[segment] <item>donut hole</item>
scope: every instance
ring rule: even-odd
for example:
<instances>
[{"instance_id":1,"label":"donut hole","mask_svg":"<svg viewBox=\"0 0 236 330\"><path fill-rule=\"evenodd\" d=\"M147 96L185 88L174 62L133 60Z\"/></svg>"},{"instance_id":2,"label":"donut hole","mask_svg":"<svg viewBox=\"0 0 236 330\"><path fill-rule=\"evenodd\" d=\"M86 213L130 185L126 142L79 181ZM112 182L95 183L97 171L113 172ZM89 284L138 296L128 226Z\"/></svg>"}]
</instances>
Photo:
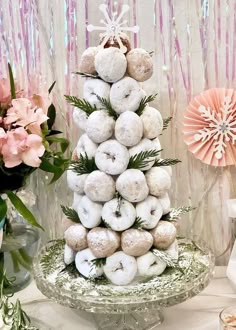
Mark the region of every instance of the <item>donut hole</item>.
<instances>
[{"instance_id":1,"label":"donut hole","mask_svg":"<svg viewBox=\"0 0 236 330\"><path fill-rule=\"evenodd\" d=\"M123 272L124 268L123 265L120 261L119 264L115 269L114 272L119 271L117 270L122 270Z\"/></svg>"}]
</instances>

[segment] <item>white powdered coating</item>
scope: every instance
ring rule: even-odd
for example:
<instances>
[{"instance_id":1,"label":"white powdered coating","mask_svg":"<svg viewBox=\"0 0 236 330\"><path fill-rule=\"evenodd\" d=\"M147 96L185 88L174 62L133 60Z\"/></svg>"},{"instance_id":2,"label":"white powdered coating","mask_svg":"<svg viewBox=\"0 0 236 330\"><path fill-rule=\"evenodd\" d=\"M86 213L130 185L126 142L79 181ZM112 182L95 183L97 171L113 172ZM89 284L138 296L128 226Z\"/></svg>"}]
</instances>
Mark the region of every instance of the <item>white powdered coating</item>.
<instances>
[{"instance_id":1,"label":"white powdered coating","mask_svg":"<svg viewBox=\"0 0 236 330\"><path fill-rule=\"evenodd\" d=\"M102 267L99 267L95 265L95 264L91 262L92 260L97 259L89 248L86 249L77 253L75 259L75 264L78 271L84 276L88 278L95 278L100 276L103 274L103 270Z\"/></svg>"},{"instance_id":2,"label":"white powdered coating","mask_svg":"<svg viewBox=\"0 0 236 330\"><path fill-rule=\"evenodd\" d=\"M76 148L77 157L80 158L81 155L84 156L87 154L88 158L90 159L95 156L95 155L98 145L91 140L86 133L82 135L78 141Z\"/></svg>"},{"instance_id":3,"label":"white powdered coating","mask_svg":"<svg viewBox=\"0 0 236 330\"><path fill-rule=\"evenodd\" d=\"M143 135L143 125L141 120L139 116L135 113L130 111L125 111L127 112L122 113L116 121L115 128L115 136L118 141L122 144L129 147L136 145L141 139Z\"/></svg>"},{"instance_id":4,"label":"white powdered coating","mask_svg":"<svg viewBox=\"0 0 236 330\"><path fill-rule=\"evenodd\" d=\"M117 231L121 231L125 230L129 228L133 225L135 221L136 215L135 207L130 203L127 201L122 199L120 200L116 198L115 198L110 201L104 204L102 211L102 217L107 224L114 230Z\"/></svg>"},{"instance_id":5,"label":"white powdered coating","mask_svg":"<svg viewBox=\"0 0 236 330\"><path fill-rule=\"evenodd\" d=\"M94 74L96 74L95 63L94 65L95 59L95 55L97 54L98 50L98 48L96 47L89 47L83 52L79 65L79 71L83 73Z\"/></svg>"},{"instance_id":6,"label":"white powdered coating","mask_svg":"<svg viewBox=\"0 0 236 330\"><path fill-rule=\"evenodd\" d=\"M113 83L121 79L124 75L126 71L127 63L125 55L120 51L120 49L113 47L108 47L110 48L106 48L99 50L95 57L95 66L96 70L101 78L105 81L108 82Z\"/></svg>"},{"instance_id":7,"label":"white powdered coating","mask_svg":"<svg viewBox=\"0 0 236 330\"><path fill-rule=\"evenodd\" d=\"M167 172L171 177L172 175L172 167L170 166L160 166L160 168L165 169L163 170L167 171Z\"/></svg>"},{"instance_id":8,"label":"white powdered coating","mask_svg":"<svg viewBox=\"0 0 236 330\"><path fill-rule=\"evenodd\" d=\"M146 179L149 189L150 194L159 197L161 196L169 190L171 186L171 178L169 174L163 169L159 167L154 167L147 171L145 175Z\"/></svg>"},{"instance_id":9,"label":"white powdered coating","mask_svg":"<svg viewBox=\"0 0 236 330\"><path fill-rule=\"evenodd\" d=\"M99 96L102 98L104 98L109 100L110 92L110 84L107 83L100 79L96 79L92 78L85 81L84 86L84 99L90 103L91 105L96 106L98 110L104 108L104 107L98 99L97 96Z\"/></svg>"},{"instance_id":10,"label":"white powdered coating","mask_svg":"<svg viewBox=\"0 0 236 330\"><path fill-rule=\"evenodd\" d=\"M74 171L69 169L68 171L67 169L67 179L68 187L73 191L78 193L79 194L83 194L84 192L85 181L86 181L88 174L85 174L79 175L75 172Z\"/></svg>"},{"instance_id":11,"label":"white powdered coating","mask_svg":"<svg viewBox=\"0 0 236 330\"><path fill-rule=\"evenodd\" d=\"M113 84L111 88L110 95L110 101L112 105L112 106L117 113L120 114L126 111L136 111L139 107L141 99L145 96L145 92L142 89L137 81L129 77L124 77L124 78Z\"/></svg>"},{"instance_id":12,"label":"white powdered coating","mask_svg":"<svg viewBox=\"0 0 236 330\"><path fill-rule=\"evenodd\" d=\"M154 143L150 140L146 138L144 138L137 144L133 147L129 149L129 151L130 157L141 152L153 150L158 150L160 149L156 149L156 144ZM145 167L139 168L143 171L145 171L151 168L153 165L157 157L148 157L150 158L145 159L149 161L148 165L144 166Z\"/></svg>"},{"instance_id":13,"label":"white powdered coating","mask_svg":"<svg viewBox=\"0 0 236 330\"><path fill-rule=\"evenodd\" d=\"M132 282L137 272L137 263L135 258L131 256L127 255L124 252L120 251L115 253L111 256L106 259L106 263L103 268L104 272L106 276L113 284L118 285L126 285Z\"/></svg>"},{"instance_id":14,"label":"white powdered coating","mask_svg":"<svg viewBox=\"0 0 236 330\"><path fill-rule=\"evenodd\" d=\"M72 263L73 261L74 263L76 253L73 249L66 244L65 243L64 254L64 261L66 265L68 265Z\"/></svg>"},{"instance_id":15,"label":"white powdered coating","mask_svg":"<svg viewBox=\"0 0 236 330\"><path fill-rule=\"evenodd\" d=\"M89 174L86 180L84 190L86 194L91 200L97 202L106 202L110 200L114 197L115 193L115 183L112 177L109 175L98 170L96 170Z\"/></svg>"},{"instance_id":16,"label":"white powdered coating","mask_svg":"<svg viewBox=\"0 0 236 330\"><path fill-rule=\"evenodd\" d=\"M145 50L141 48L135 48L128 52L126 56L127 62L127 71L130 76L136 80L142 82L148 79L152 76L153 72L153 64L152 59L149 53Z\"/></svg>"},{"instance_id":17,"label":"white powdered coating","mask_svg":"<svg viewBox=\"0 0 236 330\"><path fill-rule=\"evenodd\" d=\"M149 139L153 139L160 135L162 133L163 127L163 120L160 112L156 109L152 107L146 106L141 116L140 117L143 123L144 133L144 137L148 138Z\"/></svg>"},{"instance_id":18,"label":"white powdered coating","mask_svg":"<svg viewBox=\"0 0 236 330\"><path fill-rule=\"evenodd\" d=\"M169 196L170 195L166 192L163 196L159 197L158 199L163 209L163 215L164 215L170 212L171 208L171 204Z\"/></svg>"},{"instance_id":19,"label":"white powdered coating","mask_svg":"<svg viewBox=\"0 0 236 330\"><path fill-rule=\"evenodd\" d=\"M129 169L124 172L117 178L116 185L116 189L120 194L121 196L130 202L139 202L145 199L148 195L149 191L146 180L144 174L140 170L134 169Z\"/></svg>"},{"instance_id":20,"label":"white powdered coating","mask_svg":"<svg viewBox=\"0 0 236 330\"><path fill-rule=\"evenodd\" d=\"M97 143L101 143L105 141L111 137L113 135L115 126L115 120L108 114L106 110L100 110L92 113L89 117L87 123L86 133L93 142Z\"/></svg>"},{"instance_id":21,"label":"white powdered coating","mask_svg":"<svg viewBox=\"0 0 236 330\"><path fill-rule=\"evenodd\" d=\"M152 142L156 150L161 150L162 148L161 149L161 144L159 139L157 136L156 138L152 140ZM156 158L156 159L160 159L161 155L161 152L159 152L157 157Z\"/></svg>"},{"instance_id":22,"label":"white powdered coating","mask_svg":"<svg viewBox=\"0 0 236 330\"><path fill-rule=\"evenodd\" d=\"M167 221L159 221L159 222L155 228L150 231L151 235L152 234L154 241L153 245L157 248L162 249L166 249L173 243L176 238L177 232L176 227L171 223Z\"/></svg>"},{"instance_id":23,"label":"white powdered coating","mask_svg":"<svg viewBox=\"0 0 236 330\"><path fill-rule=\"evenodd\" d=\"M171 258L177 261L179 256L178 246L178 242L176 238L175 240L165 251Z\"/></svg>"},{"instance_id":24,"label":"white powdered coating","mask_svg":"<svg viewBox=\"0 0 236 330\"><path fill-rule=\"evenodd\" d=\"M89 231L87 238L89 248L90 248L94 255L98 258L103 258L111 256L119 247L120 245L120 238L119 234L112 230L107 228L96 227Z\"/></svg>"},{"instance_id":25,"label":"white powdered coating","mask_svg":"<svg viewBox=\"0 0 236 330\"><path fill-rule=\"evenodd\" d=\"M65 231L64 236L66 243L69 247L75 251L79 251L84 249L88 246L87 243L87 229L85 228L80 224L75 224L71 226Z\"/></svg>"},{"instance_id":26,"label":"white powdered coating","mask_svg":"<svg viewBox=\"0 0 236 330\"><path fill-rule=\"evenodd\" d=\"M141 276L147 276L149 277L161 275L164 271L167 265L166 263L156 256L151 252L147 252L146 254L137 258L138 271Z\"/></svg>"},{"instance_id":27,"label":"white powdered coating","mask_svg":"<svg viewBox=\"0 0 236 330\"><path fill-rule=\"evenodd\" d=\"M126 147L122 145L118 142L115 140L108 140L108 141L101 143L96 152L95 158L95 162L98 168L102 171L108 174L112 175L116 175L120 174L125 171L129 162L129 153Z\"/></svg>"},{"instance_id":28,"label":"white powdered coating","mask_svg":"<svg viewBox=\"0 0 236 330\"><path fill-rule=\"evenodd\" d=\"M87 196L83 196L78 205L77 212L81 222L85 228L93 228L97 226L101 223L101 219L102 205L99 203L94 202L90 200Z\"/></svg>"},{"instance_id":29,"label":"white powdered coating","mask_svg":"<svg viewBox=\"0 0 236 330\"><path fill-rule=\"evenodd\" d=\"M163 209L160 202L159 201L156 197L152 196L148 196L144 201L137 203L136 208L137 217L140 217L144 222L143 228L146 229L153 229L158 223L163 214Z\"/></svg>"},{"instance_id":30,"label":"white powdered coating","mask_svg":"<svg viewBox=\"0 0 236 330\"><path fill-rule=\"evenodd\" d=\"M64 232L71 226L75 224L72 220L68 219L65 215L63 215L62 220L62 231Z\"/></svg>"},{"instance_id":31,"label":"white powdered coating","mask_svg":"<svg viewBox=\"0 0 236 330\"><path fill-rule=\"evenodd\" d=\"M148 232L144 230L136 229L129 229L125 231L124 231L121 236L121 245L123 252L124 252L129 255L136 257L143 255L149 251L153 244L153 239L152 235Z\"/></svg>"},{"instance_id":32,"label":"white powdered coating","mask_svg":"<svg viewBox=\"0 0 236 330\"><path fill-rule=\"evenodd\" d=\"M84 131L86 130L88 117L86 113L82 110L76 107L74 107L73 112L73 120L76 126L80 129Z\"/></svg>"},{"instance_id":33,"label":"white powdered coating","mask_svg":"<svg viewBox=\"0 0 236 330\"><path fill-rule=\"evenodd\" d=\"M77 211L78 205L83 196L84 195L77 194L79 193L74 192L73 197L73 202L71 207L76 211Z\"/></svg>"}]
</instances>

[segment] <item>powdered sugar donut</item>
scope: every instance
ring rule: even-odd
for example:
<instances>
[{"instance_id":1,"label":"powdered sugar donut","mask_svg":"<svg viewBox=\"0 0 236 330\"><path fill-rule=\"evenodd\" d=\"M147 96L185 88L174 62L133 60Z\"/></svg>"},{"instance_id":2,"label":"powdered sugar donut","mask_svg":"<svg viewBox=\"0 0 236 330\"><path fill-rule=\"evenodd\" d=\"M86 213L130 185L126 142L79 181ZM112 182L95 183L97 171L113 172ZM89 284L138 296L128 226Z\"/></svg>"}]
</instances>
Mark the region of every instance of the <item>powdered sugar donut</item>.
<instances>
[{"instance_id":1,"label":"powdered sugar donut","mask_svg":"<svg viewBox=\"0 0 236 330\"><path fill-rule=\"evenodd\" d=\"M121 79L124 75L126 71L127 63L125 55L120 51L120 49L113 47L109 47L111 48L101 49L99 50L95 57L95 66L96 70L101 78L105 81L108 82L113 83ZM109 57L109 62L108 60Z\"/></svg>"},{"instance_id":2,"label":"powdered sugar donut","mask_svg":"<svg viewBox=\"0 0 236 330\"><path fill-rule=\"evenodd\" d=\"M66 243L71 249L75 251L79 251L84 249L88 246L87 243L87 229L85 228L80 224L74 224L68 228L64 234L64 236Z\"/></svg>"},{"instance_id":3,"label":"powdered sugar donut","mask_svg":"<svg viewBox=\"0 0 236 330\"><path fill-rule=\"evenodd\" d=\"M147 277L157 276L163 273L167 265L166 263L149 251L144 255L137 258L138 271L141 276L149 276Z\"/></svg>"},{"instance_id":4,"label":"powdered sugar donut","mask_svg":"<svg viewBox=\"0 0 236 330\"><path fill-rule=\"evenodd\" d=\"M131 256L127 255L123 252L121 251L117 251L119 252L116 252L111 256L106 259L106 263L103 268L104 272L106 276L113 284L118 285L126 285L132 282L137 272L137 263L135 258Z\"/></svg>"},{"instance_id":5,"label":"powdered sugar donut","mask_svg":"<svg viewBox=\"0 0 236 330\"><path fill-rule=\"evenodd\" d=\"M110 95L110 101L114 109L118 114L122 113L126 111L136 111L139 107L141 99L145 96L145 93L141 88L137 81L129 77L124 77L124 78L113 84L111 88Z\"/></svg>"},{"instance_id":6,"label":"powdered sugar donut","mask_svg":"<svg viewBox=\"0 0 236 330\"><path fill-rule=\"evenodd\" d=\"M140 117L143 123L144 133L144 137L148 138L149 139L153 139L160 135L162 133L163 127L163 120L160 112L156 109L152 107L148 106L146 106L141 116Z\"/></svg>"},{"instance_id":7,"label":"powdered sugar donut","mask_svg":"<svg viewBox=\"0 0 236 330\"><path fill-rule=\"evenodd\" d=\"M129 38L126 34L121 32L120 34L119 32L119 37L121 40L123 46L121 50L122 50L123 53L126 53L131 50L131 46ZM121 46L117 40L116 37L112 36L113 37L110 37L103 47L105 48L114 47L121 48ZM104 38L108 37L107 36L107 34L103 35L102 33L101 38L98 45L103 44ZM125 46L126 50L124 48Z\"/></svg>"},{"instance_id":8,"label":"powdered sugar donut","mask_svg":"<svg viewBox=\"0 0 236 330\"><path fill-rule=\"evenodd\" d=\"M171 177L172 175L172 167L170 166L160 166L160 168L165 169L163 170L167 171L167 172ZM160 160L162 160L161 158Z\"/></svg>"},{"instance_id":9,"label":"powdered sugar donut","mask_svg":"<svg viewBox=\"0 0 236 330\"><path fill-rule=\"evenodd\" d=\"M129 162L129 153L126 147L122 145L118 142L115 140L108 140L108 141L101 143L96 152L95 158L95 162L98 168L102 171L108 174L115 175L117 175L121 173L126 169Z\"/></svg>"},{"instance_id":10,"label":"powdered sugar donut","mask_svg":"<svg viewBox=\"0 0 236 330\"><path fill-rule=\"evenodd\" d=\"M158 197L162 196L165 193L170 189L171 185L171 179L168 173L163 169L159 167L154 167L147 171L145 175L149 189L151 195Z\"/></svg>"},{"instance_id":11,"label":"powdered sugar donut","mask_svg":"<svg viewBox=\"0 0 236 330\"><path fill-rule=\"evenodd\" d=\"M100 110L92 113L89 117L87 123L86 133L92 141L96 143L100 143L105 141L110 138L113 134L115 126L115 120L104 110Z\"/></svg>"},{"instance_id":12,"label":"powdered sugar donut","mask_svg":"<svg viewBox=\"0 0 236 330\"><path fill-rule=\"evenodd\" d=\"M176 261L178 260L179 253L178 250L178 242L176 238L175 240L165 251L170 257Z\"/></svg>"},{"instance_id":13,"label":"powdered sugar donut","mask_svg":"<svg viewBox=\"0 0 236 330\"><path fill-rule=\"evenodd\" d=\"M169 195L167 192L160 197L158 199L162 207L163 211L163 215L164 215L170 212L171 208L171 204L170 200Z\"/></svg>"},{"instance_id":14,"label":"powdered sugar donut","mask_svg":"<svg viewBox=\"0 0 236 330\"><path fill-rule=\"evenodd\" d=\"M77 253L75 259L75 263L76 267L79 272L79 273L88 278L95 278L99 277L103 274L103 270L101 266L94 265L96 264L92 262L93 260L97 259L89 248L86 249Z\"/></svg>"},{"instance_id":15,"label":"powdered sugar donut","mask_svg":"<svg viewBox=\"0 0 236 330\"><path fill-rule=\"evenodd\" d=\"M130 157L135 155L141 152L153 150L157 150L158 151L155 147L156 146L151 140L144 138L137 144L131 148L129 150ZM147 165L140 168L143 171L145 171L151 168L155 162L156 156L154 157L150 157L145 160L149 161Z\"/></svg>"},{"instance_id":16,"label":"powdered sugar donut","mask_svg":"<svg viewBox=\"0 0 236 330\"><path fill-rule=\"evenodd\" d=\"M137 203L136 208L137 217L140 217L144 222L143 228L146 229L151 229L155 227L159 221L162 216L163 212L163 210L161 204L157 198L153 196L148 196L144 201Z\"/></svg>"},{"instance_id":17,"label":"powdered sugar donut","mask_svg":"<svg viewBox=\"0 0 236 330\"><path fill-rule=\"evenodd\" d=\"M73 120L76 126L80 129L84 131L86 130L88 116L87 115L84 111L76 107L74 107L73 112Z\"/></svg>"},{"instance_id":18,"label":"powdered sugar donut","mask_svg":"<svg viewBox=\"0 0 236 330\"><path fill-rule=\"evenodd\" d=\"M130 202L138 202L144 200L148 195L149 191L146 180L144 174L140 170L134 169L129 169L124 172L117 178L116 185L116 189L120 194L121 196Z\"/></svg>"},{"instance_id":19,"label":"powdered sugar donut","mask_svg":"<svg viewBox=\"0 0 236 330\"><path fill-rule=\"evenodd\" d=\"M65 216L63 216L62 221L62 229L63 233L71 226L75 224L72 220L69 219Z\"/></svg>"},{"instance_id":20,"label":"powdered sugar donut","mask_svg":"<svg viewBox=\"0 0 236 330\"><path fill-rule=\"evenodd\" d=\"M97 55L98 49L97 47L89 47L82 54L79 66L79 71L83 73L86 73L95 75L96 73L95 64L94 66L95 58L96 53Z\"/></svg>"},{"instance_id":21,"label":"powdered sugar donut","mask_svg":"<svg viewBox=\"0 0 236 330\"><path fill-rule=\"evenodd\" d=\"M77 157L80 158L80 155L85 156L86 153L89 159L90 158L94 157L97 149L97 144L92 141L88 136L87 134L83 134L80 138L78 142L76 147Z\"/></svg>"},{"instance_id":22,"label":"powdered sugar donut","mask_svg":"<svg viewBox=\"0 0 236 330\"><path fill-rule=\"evenodd\" d=\"M97 95L101 97L102 98L109 99L110 91L110 85L102 80L101 79L97 79L91 78L93 79L88 79L84 84L84 97L91 105L96 106L98 110L101 109L105 108L104 107L101 103L97 97Z\"/></svg>"},{"instance_id":23,"label":"powdered sugar donut","mask_svg":"<svg viewBox=\"0 0 236 330\"><path fill-rule=\"evenodd\" d=\"M66 244L65 243L64 252L64 263L67 265L71 264L73 261L74 263L76 252L72 249Z\"/></svg>"},{"instance_id":24,"label":"powdered sugar donut","mask_svg":"<svg viewBox=\"0 0 236 330\"><path fill-rule=\"evenodd\" d=\"M85 174L79 175L75 172L73 170L69 169L68 171L67 169L67 179L68 187L73 191L78 193L79 194L83 194L84 190L85 181L86 181L88 174Z\"/></svg>"},{"instance_id":25,"label":"powdered sugar donut","mask_svg":"<svg viewBox=\"0 0 236 330\"><path fill-rule=\"evenodd\" d=\"M77 211L78 205L83 196L84 195L77 194L79 193L74 192L73 196L73 200L72 207L75 211Z\"/></svg>"},{"instance_id":26,"label":"powdered sugar donut","mask_svg":"<svg viewBox=\"0 0 236 330\"><path fill-rule=\"evenodd\" d=\"M154 139L153 138L152 142L155 147L155 149L160 151L158 154L158 157L157 155L156 159L160 159L161 155L161 151L159 150L163 149L161 148L161 144L159 138L158 137Z\"/></svg>"},{"instance_id":27,"label":"powdered sugar donut","mask_svg":"<svg viewBox=\"0 0 236 330\"><path fill-rule=\"evenodd\" d=\"M90 200L87 196L83 196L80 201L78 205L77 212L81 222L85 228L93 228L99 225L101 222L102 205L100 203L96 203Z\"/></svg>"},{"instance_id":28,"label":"powdered sugar donut","mask_svg":"<svg viewBox=\"0 0 236 330\"><path fill-rule=\"evenodd\" d=\"M142 82L148 79L152 76L153 72L153 64L152 59L149 53L143 49L141 48L135 48L128 52L126 56L127 62L127 71L130 76L136 80Z\"/></svg>"},{"instance_id":29,"label":"powdered sugar donut","mask_svg":"<svg viewBox=\"0 0 236 330\"><path fill-rule=\"evenodd\" d=\"M144 230L136 229L129 229L125 231L124 231L121 236L121 245L123 252L124 252L129 255L136 257L146 254L152 246L153 244L153 239L152 235L148 232Z\"/></svg>"},{"instance_id":30,"label":"powdered sugar donut","mask_svg":"<svg viewBox=\"0 0 236 330\"><path fill-rule=\"evenodd\" d=\"M100 171L96 170L89 174L86 180L84 190L86 194L92 201L105 202L110 200L114 197L115 191L115 183L112 177L109 175Z\"/></svg>"},{"instance_id":31,"label":"powdered sugar donut","mask_svg":"<svg viewBox=\"0 0 236 330\"><path fill-rule=\"evenodd\" d=\"M127 112L122 113L116 121L115 126L115 136L118 141L122 144L126 146L133 146L137 144L141 139L143 134L143 125L141 120L139 116L135 113L130 111L125 111Z\"/></svg>"},{"instance_id":32,"label":"powdered sugar donut","mask_svg":"<svg viewBox=\"0 0 236 330\"><path fill-rule=\"evenodd\" d=\"M99 258L103 258L111 256L118 248L120 245L120 238L119 234L112 230L107 228L97 227L89 231L87 238L89 248L90 248L95 257Z\"/></svg>"},{"instance_id":33,"label":"powdered sugar donut","mask_svg":"<svg viewBox=\"0 0 236 330\"><path fill-rule=\"evenodd\" d=\"M165 221L159 221L159 222L155 228L150 231L151 235L152 234L154 241L153 245L157 248L162 249L166 249L175 241L177 232L176 229L176 227L171 222Z\"/></svg>"},{"instance_id":34,"label":"powdered sugar donut","mask_svg":"<svg viewBox=\"0 0 236 330\"><path fill-rule=\"evenodd\" d=\"M133 225L135 221L136 215L135 207L130 203L127 201L123 199L119 200L118 198L115 198L110 201L104 204L102 211L102 217L104 220L111 228L112 229L116 231L121 231L125 230L129 228Z\"/></svg>"}]
</instances>

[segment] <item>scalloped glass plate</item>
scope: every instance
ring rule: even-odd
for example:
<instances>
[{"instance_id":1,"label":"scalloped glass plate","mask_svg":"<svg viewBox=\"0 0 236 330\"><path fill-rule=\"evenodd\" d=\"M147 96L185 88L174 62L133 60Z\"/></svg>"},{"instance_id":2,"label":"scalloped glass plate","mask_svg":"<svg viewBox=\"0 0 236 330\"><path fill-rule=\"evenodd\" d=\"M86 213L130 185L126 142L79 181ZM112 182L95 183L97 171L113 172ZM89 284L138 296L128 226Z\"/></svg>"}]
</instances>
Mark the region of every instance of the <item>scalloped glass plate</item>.
<instances>
[{"instance_id":1,"label":"scalloped glass plate","mask_svg":"<svg viewBox=\"0 0 236 330\"><path fill-rule=\"evenodd\" d=\"M39 289L44 295L58 303L74 308L98 314L109 314L108 316L104 315L96 315L96 322L98 325L98 329L114 329L114 325L117 329L146 329L152 329L156 326L161 323L162 319L160 312L160 308L171 306L182 302L196 295L206 287L210 280L213 274L214 264L214 255L204 242L196 240L193 241L185 238L178 238L179 250L179 258L177 267L173 268L167 268L162 275L151 278L136 278L136 281L126 286L116 286L108 283L104 279L93 281L80 276L74 267L70 266L66 268L63 260L64 250L64 240L58 240L50 242L44 247L41 250L34 262L34 275L36 283Z\"/></svg>"}]
</instances>

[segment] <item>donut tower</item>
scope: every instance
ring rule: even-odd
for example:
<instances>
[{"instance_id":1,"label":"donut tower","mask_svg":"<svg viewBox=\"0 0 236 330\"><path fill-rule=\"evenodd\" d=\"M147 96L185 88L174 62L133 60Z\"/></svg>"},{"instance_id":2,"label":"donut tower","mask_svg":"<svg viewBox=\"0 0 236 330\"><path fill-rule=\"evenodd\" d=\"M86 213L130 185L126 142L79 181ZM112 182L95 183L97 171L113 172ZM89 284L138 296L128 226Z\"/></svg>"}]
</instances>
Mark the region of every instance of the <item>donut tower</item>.
<instances>
[{"instance_id":1,"label":"donut tower","mask_svg":"<svg viewBox=\"0 0 236 330\"><path fill-rule=\"evenodd\" d=\"M113 285L128 285L137 277L149 277L161 275L167 266L167 262L156 253L160 251L174 260L178 260L178 249L175 223L164 219L171 209L168 191L171 186L171 166L161 166L161 145L158 137L163 131L163 120L160 112L149 104L155 96L147 96L140 83L152 77L153 65L151 56L146 50L139 48L131 49L129 38L123 31L138 32L138 27L124 28L120 21L128 6L124 5L118 19L114 13L111 19L104 4L99 7L106 19L99 46L86 49L82 55L79 66L80 74L86 77L83 93L84 99L68 96L67 100L74 106L73 117L76 126L84 132L79 139L73 154L71 165L67 172L68 187L74 192L73 206L64 212L68 217L64 219L65 237L64 263L68 265L74 262L79 273L89 279L105 276ZM92 31L100 28L89 25L87 30Z\"/></svg>"}]
</instances>

